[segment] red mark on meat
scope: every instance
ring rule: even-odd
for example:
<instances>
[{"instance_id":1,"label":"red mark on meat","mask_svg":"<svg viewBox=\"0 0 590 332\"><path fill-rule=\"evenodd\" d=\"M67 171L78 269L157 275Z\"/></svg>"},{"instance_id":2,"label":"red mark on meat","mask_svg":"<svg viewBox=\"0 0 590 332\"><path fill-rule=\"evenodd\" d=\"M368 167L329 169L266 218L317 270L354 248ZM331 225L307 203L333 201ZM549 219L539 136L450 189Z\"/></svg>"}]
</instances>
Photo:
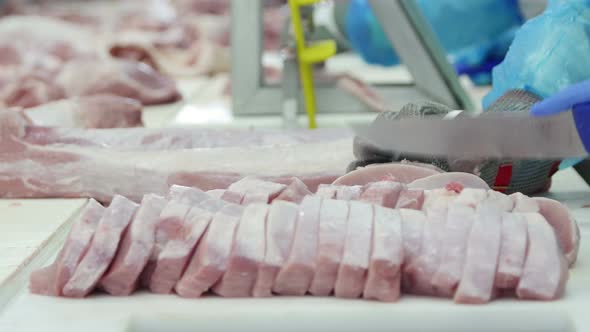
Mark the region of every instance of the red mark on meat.
<instances>
[{"instance_id":1,"label":"red mark on meat","mask_svg":"<svg viewBox=\"0 0 590 332\"><path fill-rule=\"evenodd\" d=\"M455 182L451 182L445 186L445 189L448 191L453 191L457 193L461 193L463 191L464 187L462 184Z\"/></svg>"}]
</instances>

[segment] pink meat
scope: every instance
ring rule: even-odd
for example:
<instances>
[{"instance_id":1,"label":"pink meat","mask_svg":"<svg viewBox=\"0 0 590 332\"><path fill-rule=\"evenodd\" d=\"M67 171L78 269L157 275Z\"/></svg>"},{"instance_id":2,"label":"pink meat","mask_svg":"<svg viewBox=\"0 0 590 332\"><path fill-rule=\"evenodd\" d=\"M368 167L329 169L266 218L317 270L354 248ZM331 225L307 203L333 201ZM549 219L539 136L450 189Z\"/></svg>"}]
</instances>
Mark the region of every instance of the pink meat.
<instances>
[{"instance_id":1,"label":"pink meat","mask_svg":"<svg viewBox=\"0 0 590 332\"><path fill-rule=\"evenodd\" d=\"M153 249L155 241L155 232L159 217L168 200L160 196L151 194L145 195L129 228L124 235L116 256L108 272L102 278L100 282L100 286L111 295L129 295L135 290L137 280L141 272L147 263Z\"/></svg>"},{"instance_id":2,"label":"pink meat","mask_svg":"<svg viewBox=\"0 0 590 332\"><path fill-rule=\"evenodd\" d=\"M249 175L262 175L264 179L281 183L288 182L296 175L314 192L319 184L330 182L344 171L344 166L350 158L350 140L335 141L319 143L233 148L189 149L168 151L121 151L114 149L91 148L74 145L45 146L26 144L27 125L25 119L15 120L20 116L13 111L0 112L1 133L0 150L0 185L3 189L0 196L4 198L75 197L91 197L108 202L117 193L139 202L145 193L165 195L172 184L186 185L206 190L227 188L231 183ZM316 155L323 155L319 161ZM289 154L289 159L282 158ZM250 156L246 161L244 155Z\"/></svg>"},{"instance_id":3,"label":"pink meat","mask_svg":"<svg viewBox=\"0 0 590 332\"><path fill-rule=\"evenodd\" d=\"M337 192L338 186L334 185L325 184L321 184L318 188L316 195L322 198L329 199L336 199Z\"/></svg>"},{"instance_id":4,"label":"pink meat","mask_svg":"<svg viewBox=\"0 0 590 332\"><path fill-rule=\"evenodd\" d=\"M241 193L229 190L225 190L221 196L221 199L229 203L236 204L242 204L242 202L244 198L244 193Z\"/></svg>"},{"instance_id":5,"label":"pink meat","mask_svg":"<svg viewBox=\"0 0 590 332\"><path fill-rule=\"evenodd\" d=\"M452 297L462 276L465 260L467 245L467 241L476 216L475 210L470 203L464 204L463 192L453 203L449 204L447 218L447 222L444 230L440 248L441 258L441 263L432 280L432 283L436 289L436 293L441 294L445 296ZM484 195L482 199L488 194L484 191ZM471 202L477 203L475 200Z\"/></svg>"},{"instance_id":6,"label":"pink meat","mask_svg":"<svg viewBox=\"0 0 590 332\"><path fill-rule=\"evenodd\" d=\"M65 242L57 258L51 265L33 272L30 277L30 291L35 294L57 296L62 295L63 288L75 271L78 264L90 246L91 241L100 220L105 210L101 205L94 200L90 200L75 220Z\"/></svg>"},{"instance_id":7,"label":"pink meat","mask_svg":"<svg viewBox=\"0 0 590 332\"><path fill-rule=\"evenodd\" d=\"M500 211L498 205L490 201L484 201L478 205L476 212L476 218L469 236L463 274L455 295L454 299L457 303L480 304L489 302L492 298L494 290L494 281L496 273L501 243L502 217L502 211Z\"/></svg>"},{"instance_id":8,"label":"pink meat","mask_svg":"<svg viewBox=\"0 0 590 332\"><path fill-rule=\"evenodd\" d=\"M335 285L337 278L338 269L343 257L345 240L347 231L347 223L349 211L348 203L344 201L331 200L327 199L323 201L320 213L319 238L318 253L316 257L316 273L309 290L313 295L320 296L326 296L330 295Z\"/></svg>"},{"instance_id":9,"label":"pink meat","mask_svg":"<svg viewBox=\"0 0 590 332\"><path fill-rule=\"evenodd\" d=\"M137 100L111 95L95 95L97 96L76 97L43 104L40 106L25 109L24 112L32 121L37 126L49 127L74 128L122 128L143 126L142 117L142 105Z\"/></svg>"},{"instance_id":10,"label":"pink meat","mask_svg":"<svg viewBox=\"0 0 590 332\"><path fill-rule=\"evenodd\" d=\"M537 213L526 213L525 216L527 224L528 242L528 246L527 255L521 277L516 290L517 296L522 299L533 300L556 300L562 296L569 276L566 260L560 247L555 233L543 216Z\"/></svg>"},{"instance_id":11,"label":"pink meat","mask_svg":"<svg viewBox=\"0 0 590 332\"><path fill-rule=\"evenodd\" d=\"M406 184L414 181L415 180L438 174L441 172L425 167L401 164L380 164L378 165L373 165L358 169L347 174L337 179L333 184L343 186L364 185L386 179Z\"/></svg>"},{"instance_id":12,"label":"pink meat","mask_svg":"<svg viewBox=\"0 0 590 332\"><path fill-rule=\"evenodd\" d=\"M101 219L98 225L89 248L77 267L74 273L63 289L64 296L71 297L83 297L87 295L92 291L111 263L116 253L120 241L124 232L131 221L138 207L137 204L121 196L115 196L111 204L107 209Z\"/></svg>"},{"instance_id":13,"label":"pink meat","mask_svg":"<svg viewBox=\"0 0 590 332\"><path fill-rule=\"evenodd\" d=\"M369 184L362 194L360 198L363 201L389 208L395 208L398 202L401 193L404 188L400 183L398 183L387 181L382 181L370 184Z\"/></svg>"},{"instance_id":14,"label":"pink meat","mask_svg":"<svg viewBox=\"0 0 590 332\"><path fill-rule=\"evenodd\" d=\"M359 200L363 191L363 187L361 186L340 186L337 188L336 195L336 199L341 200L349 201L352 200Z\"/></svg>"},{"instance_id":15,"label":"pink meat","mask_svg":"<svg viewBox=\"0 0 590 332\"><path fill-rule=\"evenodd\" d=\"M515 193L509 196L512 200L514 204L513 212L530 213L536 213L540 212L540 207L539 202L521 193Z\"/></svg>"},{"instance_id":16,"label":"pink meat","mask_svg":"<svg viewBox=\"0 0 590 332\"><path fill-rule=\"evenodd\" d=\"M180 279L193 253L198 242L202 237L206 230L213 216L212 212L193 206L187 214L183 224L180 237L167 242L158 256L153 272L150 279L149 288L152 292L162 294L169 294Z\"/></svg>"},{"instance_id":17,"label":"pink meat","mask_svg":"<svg viewBox=\"0 0 590 332\"><path fill-rule=\"evenodd\" d=\"M374 221L371 256L366 285L364 289L364 298L388 302L396 301L400 295L401 268L404 255L403 250L401 217L399 211L385 208L378 206L374 206Z\"/></svg>"},{"instance_id":18,"label":"pink meat","mask_svg":"<svg viewBox=\"0 0 590 332\"><path fill-rule=\"evenodd\" d=\"M502 289L515 289L521 277L527 249L527 224L525 216L520 213L504 213L502 220L502 230L501 237L502 239L495 282L495 287Z\"/></svg>"},{"instance_id":19,"label":"pink meat","mask_svg":"<svg viewBox=\"0 0 590 332\"><path fill-rule=\"evenodd\" d=\"M540 208L540 212L547 221L553 228L557 236L561 248L570 267L573 266L576 261L578 254L580 242L580 232L576 222L566 206L556 201L545 198L534 198Z\"/></svg>"},{"instance_id":20,"label":"pink meat","mask_svg":"<svg viewBox=\"0 0 590 332\"><path fill-rule=\"evenodd\" d=\"M439 188L443 188L450 183L459 183L465 188L481 189L488 190L490 189L486 182L479 177L475 175L467 173L456 173L450 172L448 173L442 173L418 179L408 184L408 188L413 189L419 189L430 190Z\"/></svg>"},{"instance_id":21,"label":"pink meat","mask_svg":"<svg viewBox=\"0 0 590 332\"><path fill-rule=\"evenodd\" d=\"M219 283L212 288L214 292L224 297L248 297L252 295L253 288L256 281L259 267L263 264L265 256L265 239L266 221L269 208L266 204L258 203L249 205L245 208L236 232L235 240L229 261L227 270Z\"/></svg>"},{"instance_id":22,"label":"pink meat","mask_svg":"<svg viewBox=\"0 0 590 332\"><path fill-rule=\"evenodd\" d=\"M224 274L227 268L234 239L234 234L242 214L243 210L241 206L230 204L221 209L213 218L203 238L198 245L196 251L183 275L175 287L176 292L183 297L200 297L203 293L208 291Z\"/></svg>"},{"instance_id":23,"label":"pink meat","mask_svg":"<svg viewBox=\"0 0 590 332\"><path fill-rule=\"evenodd\" d=\"M402 223L402 240L404 257L403 262L408 263L412 262L421 254L423 239L423 234L427 218L424 212L410 209L399 209Z\"/></svg>"},{"instance_id":24,"label":"pink meat","mask_svg":"<svg viewBox=\"0 0 590 332\"><path fill-rule=\"evenodd\" d=\"M405 189L401 191L395 208L400 209L406 209L421 210L424 202L424 191L419 189Z\"/></svg>"},{"instance_id":25,"label":"pink meat","mask_svg":"<svg viewBox=\"0 0 590 332\"><path fill-rule=\"evenodd\" d=\"M85 96L101 94L110 94L139 100L142 104L147 105L166 103L177 101L181 97L173 80L157 72L151 67L141 62L125 60L97 61L94 59L78 58L65 64L56 79L57 83L64 88L67 97L78 96Z\"/></svg>"},{"instance_id":26,"label":"pink meat","mask_svg":"<svg viewBox=\"0 0 590 332\"><path fill-rule=\"evenodd\" d=\"M316 268L315 261L318 249L320 214L322 199L316 196L306 196L300 204L300 213L296 228L293 242L290 254L285 264L281 269L276 279L273 291L282 295L297 295L301 296L305 295L311 285Z\"/></svg>"},{"instance_id":27,"label":"pink meat","mask_svg":"<svg viewBox=\"0 0 590 332\"><path fill-rule=\"evenodd\" d=\"M302 181L297 178L293 178L291 182L281 193L275 200L280 200L292 202L297 203L301 203L303 199L307 196L312 195L312 192L308 188Z\"/></svg>"},{"instance_id":28,"label":"pink meat","mask_svg":"<svg viewBox=\"0 0 590 332\"><path fill-rule=\"evenodd\" d=\"M286 185L269 181L265 181L255 177L246 177L228 186L228 192L234 192L243 195L243 199L242 204L259 203L263 203L268 204L278 196L286 187Z\"/></svg>"},{"instance_id":29,"label":"pink meat","mask_svg":"<svg viewBox=\"0 0 590 332\"><path fill-rule=\"evenodd\" d=\"M276 201L271 206L268 213L265 238L266 242L264 261L259 267L258 272L257 279L252 293L254 297L266 297L270 296L277 276L281 267L283 267L289 256L295 233L296 226L299 215L299 207L293 203L281 201Z\"/></svg>"},{"instance_id":30,"label":"pink meat","mask_svg":"<svg viewBox=\"0 0 590 332\"><path fill-rule=\"evenodd\" d=\"M336 283L334 288L336 297L347 298L358 298L362 295L365 285L371 255L373 228L373 208L370 204L354 201L349 202L349 210L347 231L342 261L339 267Z\"/></svg>"}]
</instances>

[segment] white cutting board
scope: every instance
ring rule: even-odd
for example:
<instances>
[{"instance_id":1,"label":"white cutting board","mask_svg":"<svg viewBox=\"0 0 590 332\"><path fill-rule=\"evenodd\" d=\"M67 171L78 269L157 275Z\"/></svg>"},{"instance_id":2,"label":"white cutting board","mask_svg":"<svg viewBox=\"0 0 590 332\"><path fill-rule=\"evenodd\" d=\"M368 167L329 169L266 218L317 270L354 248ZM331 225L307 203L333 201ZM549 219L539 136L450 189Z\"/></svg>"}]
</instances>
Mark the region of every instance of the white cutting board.
<instances>
[{"instance_id":1,"label":"white cutting board","mask_svg":"<svg viewBox=\"0 0 590 332\"><path fill-rule=\"evenodd\" d=\"M556 178L556 190L551 195L570 206L581 227L582 244L577 267L572 270L565 297L561 301L543 303L508 300L495 301L489 305L477 306L455 305L449 300L405 296L400 302L392 304L330 298L293 298L277 297L270 299L226 299L214 297L192 300L182 299L175 296L162 296L143 293L123 298L104 296L95 296L81 300L65 299L35 296L28 293L24 284L17 295L0 312L0 331L73 331L97 332L108 331L118 332L131 331L144 332L167 331L333 331L446 331L455 332L488 331L533 332L590 331L590 245L587 241L590 236L590 209L581 207L590 203L590 191L573 172L566 172Z\"/></svg>"}]
</instances>

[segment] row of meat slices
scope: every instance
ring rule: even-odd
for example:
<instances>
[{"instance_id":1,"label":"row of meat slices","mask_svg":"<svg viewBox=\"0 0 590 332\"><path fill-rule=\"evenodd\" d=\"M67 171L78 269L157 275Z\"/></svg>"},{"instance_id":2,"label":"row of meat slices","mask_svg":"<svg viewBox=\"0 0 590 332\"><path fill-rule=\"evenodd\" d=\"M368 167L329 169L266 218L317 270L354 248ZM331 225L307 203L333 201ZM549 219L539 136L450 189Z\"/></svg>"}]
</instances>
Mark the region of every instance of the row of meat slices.
<instances>
[{"instance_id":1,"label":"row of meat slices","mask_svg":"<svg viewBox=\"0 0 590 332\"><path fill-rule=\"evenodd\" d=\"M288 186L246 178L226 190L206 193L194 188L172 186L167 198L152 194L145 195L140 205L118 195L106 209L92 199L80 214L54 264L32 273L30 288L33 293L56 296L85 297L98 288L117 296L129 295L142 286L156 293L175 293L184 297L198 297L210 291L225 297L265 297L273 294L299 296L306 294L394 301L398 299L401 292L429 296L453 297L458 303L485 303L499 295L514 294L523 299L554 300L563 294L568 275L568 264L574 263L579 239L575 224L566 208L554 201L517 195L508 196L488 190L466 188L452 183L443 188L427 190L412 189L395 182L377 182L360 187L323 186L313 195L296 179Z\"/></svg>"}]
</instances>

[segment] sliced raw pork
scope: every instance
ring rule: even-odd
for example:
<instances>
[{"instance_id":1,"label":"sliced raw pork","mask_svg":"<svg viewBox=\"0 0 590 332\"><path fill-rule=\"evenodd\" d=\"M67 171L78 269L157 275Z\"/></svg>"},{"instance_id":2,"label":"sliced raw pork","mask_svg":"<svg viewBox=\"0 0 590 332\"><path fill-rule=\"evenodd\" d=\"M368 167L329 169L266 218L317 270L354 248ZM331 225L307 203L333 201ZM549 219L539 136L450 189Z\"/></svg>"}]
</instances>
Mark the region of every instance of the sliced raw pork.
<instances>
[{"instance_id":1,"label":"sliced raw pork","mask_svg":"<svg viewBox=\"0 0 590 332\"><path fill-rule=\"evenodd\" d=\"M395 208L398 202L398 200L403 189L403 186L399 183L387 181L382 181L367 185L367 187L361 195L360 200L378 205L389 208Z\"/></svg>"},{"instance_id":2,"label":"sliced raw pork","mask_svg":"<svg viewBox=\"0 0 590 332\"><path fill-rule=\"evenodd\" d=\"M272 295L272 290L277 276L281 268L288 259L291 249L299 216L299 207L293 203L282 201L276 201L270 207L267 218L265 238L266 243L264 259L263 263L259 266L257 279L253 291L254 297L267 297Z\"/></svg>"},{"instance_id":3,"label":"sliced raw pork","mask_svg":"<svg viewBox=\"0 0 590 332\"><path fill-rule=\"evenodd\" d=\"M318 250L319 227L320 221L320 212L322 201L321 197L313 196L306 196L300 204L300 213L296 228L293 242L289 256L287 260L277 276L273 290L277 293L283 295L305 295L310 287L316 270L316 257Z\"/></svg>"},{"instance_id":4,"label":"sliced raw pork","mask_svg":"<svg viewBox=\"0 0 590 332\"><path fill-rule=\"evenodd\" d=\"M515 289L521 277L527 250L527 221L525 215L521 213L504 213L502 220L501 244L495 283L495 287L502 289Z\"/></svg>"},{"instance_id":5,"label":"sliced raw pork","mask_svg":"<svg viewBox=\"0 0 590 332\"><path fill-rule=\"evenodd\" d=\"M304 198L313 194L303 182L297 178L293 178L287 186L279 195L275 200L280 200L292 202L297 204L301 203Z\"/></svg>"},{"instance_id":6,"label":"sliced raw pork","mask_svg":"<svg viewBox=\"0 0 590 332\"><path fill-rule=\"evenodd\" d=\"M63 295L69 297L83 297L88 295L92 291L108 268L114 258L123 234L131 221L139 205L121 196L115 196L112 202L103 215L98 225L89 248L80 262L72 276L63 288Z\"/></svg>"}]
</instances>

